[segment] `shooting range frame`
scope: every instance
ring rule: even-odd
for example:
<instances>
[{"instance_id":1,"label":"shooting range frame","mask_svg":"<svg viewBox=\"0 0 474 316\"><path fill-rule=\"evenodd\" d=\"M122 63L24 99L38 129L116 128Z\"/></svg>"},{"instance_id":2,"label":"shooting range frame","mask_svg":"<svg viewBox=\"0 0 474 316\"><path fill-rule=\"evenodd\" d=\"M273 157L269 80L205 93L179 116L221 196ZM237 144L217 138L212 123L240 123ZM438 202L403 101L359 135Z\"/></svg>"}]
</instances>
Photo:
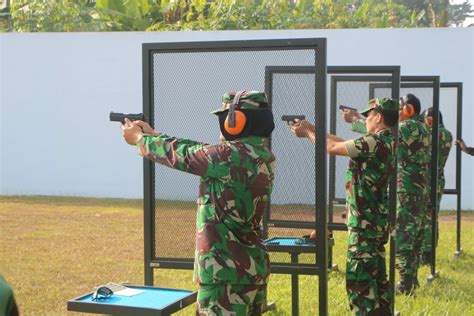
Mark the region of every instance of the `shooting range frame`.
<instances>
[{"instance_id":1,"label":"shooting range frame","mask_svg":"<svg viewBox=\"0 0 474 316\"><path fill-rule=\"evenodd\" d=\"M456 184L455 189L445 189L442 194L454 195L458 196L457 197L456 224L456 249L454 255L456 258L460 256L462 252L461 237L461 222L462 208L461 204L462 198L461 199L462 167L462 152L459 146L453 145L456 150L456 178L455 182ZM446 88L455 88L457 92L457 105L456 132L456 136L453 140L454 143L458 139L462 139L462 119L463 97L463 82L442 82L440 86L441 89Z\"/></svg>"},{"instance_id":2,"label":"shooting range frame","mask_svg":"<svg viewBox=\"0 0 474 316\"><path fill-rule=\"evenodd\" d=\"M439 140L439 110L440 88L441 85L439 76L401 76L401 88L409 87L410 88L433 88L433 101L432 105L433 109L433 122L431 138L431 158L430 167L431 171L430 196L433 207L431 216L432 226L432 255L430 265L431 267L430 274L427 279L427 284L430 284L440 274L436 269L436 243L438 230L437 227L438 221L437 219L439 206L437 200L438 176L438 162ZM375 96L375 89L371 89L371 97Z\"/></svg>"},{"instance_id":3,"label":"shooting range frame","mask_svg":"<svg viewBox=\"0 0 474 316\"><path fill-rule=\"evenodd\" d=\"M456 249L454 253L455 259L462 253L461 238L461 224L462 208L461 204L462 198L461 199L462 169L462 152L460 148L454 144L456 139L462 139L462 119L463 97L463 82L440 82L440 96L444 89L456 89L456 135L453 135L453 147L456 151L455 164L455 188L445 188L443 192L444 195L456 195ZM402 76L401 88L429 88L433 86L429 83L415 83L403 82L407 81L408 77ZM375 93L375 90L379 88L387 88L380 84L371 84L370 88L372 97Z\"/></svg>"},{"instance_id":4,"label":"shooting range frame","mask_svg":"<svg viewBox=\"0 0 474 316\"><path fill-rule=\"evenodd\" d=\"M161 74L154 63L160 56L168 54L185 54L202 53L212 60L216 53L232 53L239 52L248 53L271 52L288 53L302 51L310 51L314 53L313 63L302 64L310 67L318 80L315 81L314 90L314 111L319 114L316 123L316 134L323 135L327 134L326 113L326 38L306 38L302 39L286 39L264 40L169 43L159 43L143 44L142 56L143 68L143 112L150 125L154 128L155 122L154 117L157 106L155 102L156 92L154 82L156 74ZM155 251L157 243L155 238L157 229L155 218L157 208L155 194L156 178L158 171L152 161L144 160L143 164L144 176L144 255L145 285L154 285L154 268L173 269L193 269L193 259L187 258L156 257ZM315 264L298 264L288 263L272 264L272 273L291 273L297 270L301 274L318 275L319 281L318 301L319 305L319 315L327 315L328 306L327 283L327 263L328 243L325 234L318 234L316 238L316 255ZM314 162L315 170L315 182L319 189L315 193L315 205L314 216L321 220L310 227L319 231L327 231L327 214L326 209L327 201L326 142L325 138L320 140L315 150ZM262 69L262 80L264 75L265 69ZM242 87L232 87L237 89Z\"/></svg>"},{"instance_id":5,"label":"shooting range frame","mask_svg":"<svg viewBox=\"0 0 474 316\"><path fill-rule=\"evenodd\" d=\"M346 81L353 82L386 82L392 88L391 93L391 97L398 100L400 96L400 66L327 66L327 75L331 76L330 85L330 133L335 133L336 125L336 116L339 110L337 108L337 83ZM274 76L278 74L313 74L314 72L311 67L299 66L267 66L266 71L267 88L266 91L271 104L273 100L273 86ZM341 201L335 201L334 197L335 177L335 157L331 156L329 160L329 188L328 211L328 229L331 231L347 231L347 224L333 223L333 204ZM394 310L395 266L395 242L392 230L390 241L390 250L389 275L392 310ZM310 228L310 223L303 221L293 221L273 220L269 211L265 220L266 226L274 227L303 228ZM390 205L389 214L389 223L395 223L396 219L396 173L390 184L390 190L389 201ZM332 244L328 249L328 267L332 269ZM398 126L393 129L395 142L397 143L398 135ZM292 274L292 290L298 283L294 281L294 274ZM293 309L297 302L293 298ZM268 227L265 227L265 231L268 231Z\"/></svg>"}]
</instances>

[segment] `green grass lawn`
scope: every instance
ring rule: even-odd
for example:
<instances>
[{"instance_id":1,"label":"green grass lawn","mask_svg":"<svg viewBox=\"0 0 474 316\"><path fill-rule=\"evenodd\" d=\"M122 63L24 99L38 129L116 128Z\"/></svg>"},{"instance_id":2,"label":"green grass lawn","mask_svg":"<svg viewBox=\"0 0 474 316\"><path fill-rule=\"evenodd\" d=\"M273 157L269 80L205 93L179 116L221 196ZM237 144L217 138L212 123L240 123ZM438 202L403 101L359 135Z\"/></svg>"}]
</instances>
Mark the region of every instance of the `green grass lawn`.
<instances>
[{"instance_id":1,"label":"green grass lawn","mask_svg":"<svg viewBox=\"0 0 474 316\"><path fill-rule=\"evenodd\" d=\"M143 218L141 201L132 200L43 197L0 197L0 272L12 285L22 315L66 315L66 301L91 290L96 286L110 281L143 284ZM456 241L454 214L443 212L441 216L437 266L441 277L428 287L423 284L414 297L396 296L396 309L405 315L474 315L474 297L472 288L474 284L474 212L465 212L462 227L462 243L464 252L460 258L453 259ZM329 276L329 311L331 315L350 315L345 290L344 278L346 243L345 232L336 232L335 237L334 262L340 267L340 271L331 272ZM290 275L271 275L268 299L276 302L277 309L267 315L291 315L291 298ZM317 311L318 278L314 276L300 276L300 315L315 315ZM192 281L192 272L180 270L157 270L155 272L155 286L173 288L198 289ZM424 281L429 274L429 267L423 267L420 272L420 281ZM182 311L178 315L192 315L195 308L191 306Z\"/></svg>"}]
</instances>

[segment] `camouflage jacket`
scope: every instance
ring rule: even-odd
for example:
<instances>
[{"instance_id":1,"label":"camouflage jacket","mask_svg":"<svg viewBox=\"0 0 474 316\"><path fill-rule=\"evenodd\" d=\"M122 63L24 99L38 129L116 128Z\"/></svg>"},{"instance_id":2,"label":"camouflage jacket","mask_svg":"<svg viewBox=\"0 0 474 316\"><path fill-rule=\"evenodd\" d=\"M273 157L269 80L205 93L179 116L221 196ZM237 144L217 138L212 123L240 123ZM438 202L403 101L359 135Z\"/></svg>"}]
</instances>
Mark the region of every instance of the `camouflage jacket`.
<instances>
[{"instance_id":1,"label":"camouflage jacket","mask_svg":"<svg viewBox=\"0 0 474 316\"><path fill-rule=\"evenodd\" d=\"M194 274L194 281L203 284L266 284L269 276L269 258L262 240L260 226L263 215L268 205L273 184L275 159L272 153L264 144L265 138L252 136L216 145L208 145L184 139L179 139L162 134L156 137L145 136L137 146L140 154L145 158L169 167L200 176L200 181L196 228L196 240Z\"/></svg>"},{"instance_id":2,"label":"camouflage jacket","mask_svg":"<svg viewBox=\"0 0 474 316\"><path fill-rule=\"evenodd\" d=\"M448 158L452 146L453 140L452 134L441 124L439 127L439 139L438 162L438 198L440 201L444 191L445 185L445 181L444 168ZM431 191L430 193L431 175L428 171L428 179L429 181L427 185L427 191L426 191L428 202L431 206ZM431 150L430 152L430 159L431 157Z\"/></svg>"},{"instance_id":3,"label":"camouflage jacket","mask_svg":"<svg viewBox=\"0 0 474 316\"><path fill-rule=\"evenodd\" d=\"M365 134L367 133L365 118L361 117L353 121L351 127L353 131L358 133Z\"/></svg>"},{"instance_id":4,"label":"camouflage jacket","mask_svg":"<svg viewBox=\"0 0 474 316\"><path fill-rule=\"evenodd\" d=\"M389 209L388 200L388 186L394 171L395 166L394 153L394 142L391 130L387 128L375 133L369 133L356 139L347 141L346 146L348 153L351 158L349 164L345 177L346 187L346 210L348 215L348 228L363 229L368 238L377 238L386 237L387 227L387 221Z\"/></svg>"},{"instance_id":5,"label":"camouflage jacket","mask_svg":"<svg viewBox=\"0 0 474 316\"><path fill-rule=\"evenodd\" d=\"M397 192L401 193L418 194L423 195L427 189L428 179L428 171L430 160L431 134L421 115L416 115L409 119L399 123L399 129L398 159L397 178Z\"/></svg>"},{"instance_id":6,"label":"camouflage jacket","mask_svg":"<svg viewBox=\"0 0 474 316\"><path fill-rule=\"evenodd\" d=\"M399 143L398 147L397 192L403 193L422 194L426 192L429 180L429 174L428 170L431 156L431 134L421 115L415 115L412 118L399 123ZM352 130L361 133L366 133L365 120L361 118L352 122Z\"/></svg>"},{"instance_id":7,"label":"camouflage jacket","mask_svg":"<svg viewBox=\"0 0 474 316\"><path fill-rule=\"evenodd\" d=\"M440 188L444 190L445 179L444 170L453 142L453 138L451 133L441 124L439 127L439 153L438 157L439 165L439 174Z\"/></svg>"}]
</instances>

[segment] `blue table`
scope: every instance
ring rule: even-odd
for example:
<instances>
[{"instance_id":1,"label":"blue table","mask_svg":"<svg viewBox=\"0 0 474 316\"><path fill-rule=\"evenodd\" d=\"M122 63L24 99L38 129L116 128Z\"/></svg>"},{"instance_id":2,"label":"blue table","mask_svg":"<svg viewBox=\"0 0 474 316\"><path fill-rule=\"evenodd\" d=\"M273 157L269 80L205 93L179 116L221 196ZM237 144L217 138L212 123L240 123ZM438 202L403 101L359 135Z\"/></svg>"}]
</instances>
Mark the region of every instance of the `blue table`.
<instances>
[{"instance_id":1,"label":"blue table","mask_svg":"<svg viewBox=\"0 0 474 316\"><path fill-rule=\"evenodd\" d=\"M142 286L125 285L134 289L144 290L146 292L129 297L114 295L107 299L99 301L92 301L92 297L93 291L68 301L67 306L67 311L73 311L90 313L137 316L142 315L168 315L177 311L195 302L197 298L197 292L185 290L171 289Z\"/></svg>"},{"instance_id":2,"label":"blue table","mask_svg":"<svg viewBox=\"0 0 474 316\"><path fill-rule=\"evenodd\" d=\"M315 248L316 244L315 240L306 238L284 237L276 237L274 238L268 239L264 241L267 246L303 246L308 247L313 246Z\"/></svg>"},{"instance_id":3,"label":"blue table","mask_svg":"<svg viewBox=\"0 0 474 316\"><path fill-rule=\"evenodd\" d=\"M277 237L265 240L264 242L269 252L287 252L291 254L310 253L316 253L316 243L314 239L305 238L285 237ZM334 239L329 237L328 242L328 246L334 246Z\"/></svg>"}]
</instances>

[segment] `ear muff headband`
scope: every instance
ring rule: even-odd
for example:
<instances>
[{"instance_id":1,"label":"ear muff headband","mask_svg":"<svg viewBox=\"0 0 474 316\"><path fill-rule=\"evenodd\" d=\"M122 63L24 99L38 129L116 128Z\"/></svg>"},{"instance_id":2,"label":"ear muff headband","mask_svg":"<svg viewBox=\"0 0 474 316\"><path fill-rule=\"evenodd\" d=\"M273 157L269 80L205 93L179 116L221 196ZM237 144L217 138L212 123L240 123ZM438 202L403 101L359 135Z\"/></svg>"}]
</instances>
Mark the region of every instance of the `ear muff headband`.
<instances>
[{"instance_id":1,"label":"ear muff headband","mask_svg":"<svg viewBox=\"0 0 474 316\"><path fill-rule=\"evenodd\" d=\"M412 104L406 103L405 104L403 107L402 113L406 116L411 117L415 114L414 106Z\"/></svg>"},{"instance_id":2,"label":"ear muff headband","mask_svg":"<svg viewBox=\"0 0 474 316\"><path fill-rule=\"evenodd\" d=\"M229 110L227 117L224 123L224 128L226 132L233 136L238 135L244 130L245 126L247 120L245 115L242 111L236 110L239 106L240 97L245 91L239 91L235 95L231 104Z\"/></svg>"}]
</instances>

